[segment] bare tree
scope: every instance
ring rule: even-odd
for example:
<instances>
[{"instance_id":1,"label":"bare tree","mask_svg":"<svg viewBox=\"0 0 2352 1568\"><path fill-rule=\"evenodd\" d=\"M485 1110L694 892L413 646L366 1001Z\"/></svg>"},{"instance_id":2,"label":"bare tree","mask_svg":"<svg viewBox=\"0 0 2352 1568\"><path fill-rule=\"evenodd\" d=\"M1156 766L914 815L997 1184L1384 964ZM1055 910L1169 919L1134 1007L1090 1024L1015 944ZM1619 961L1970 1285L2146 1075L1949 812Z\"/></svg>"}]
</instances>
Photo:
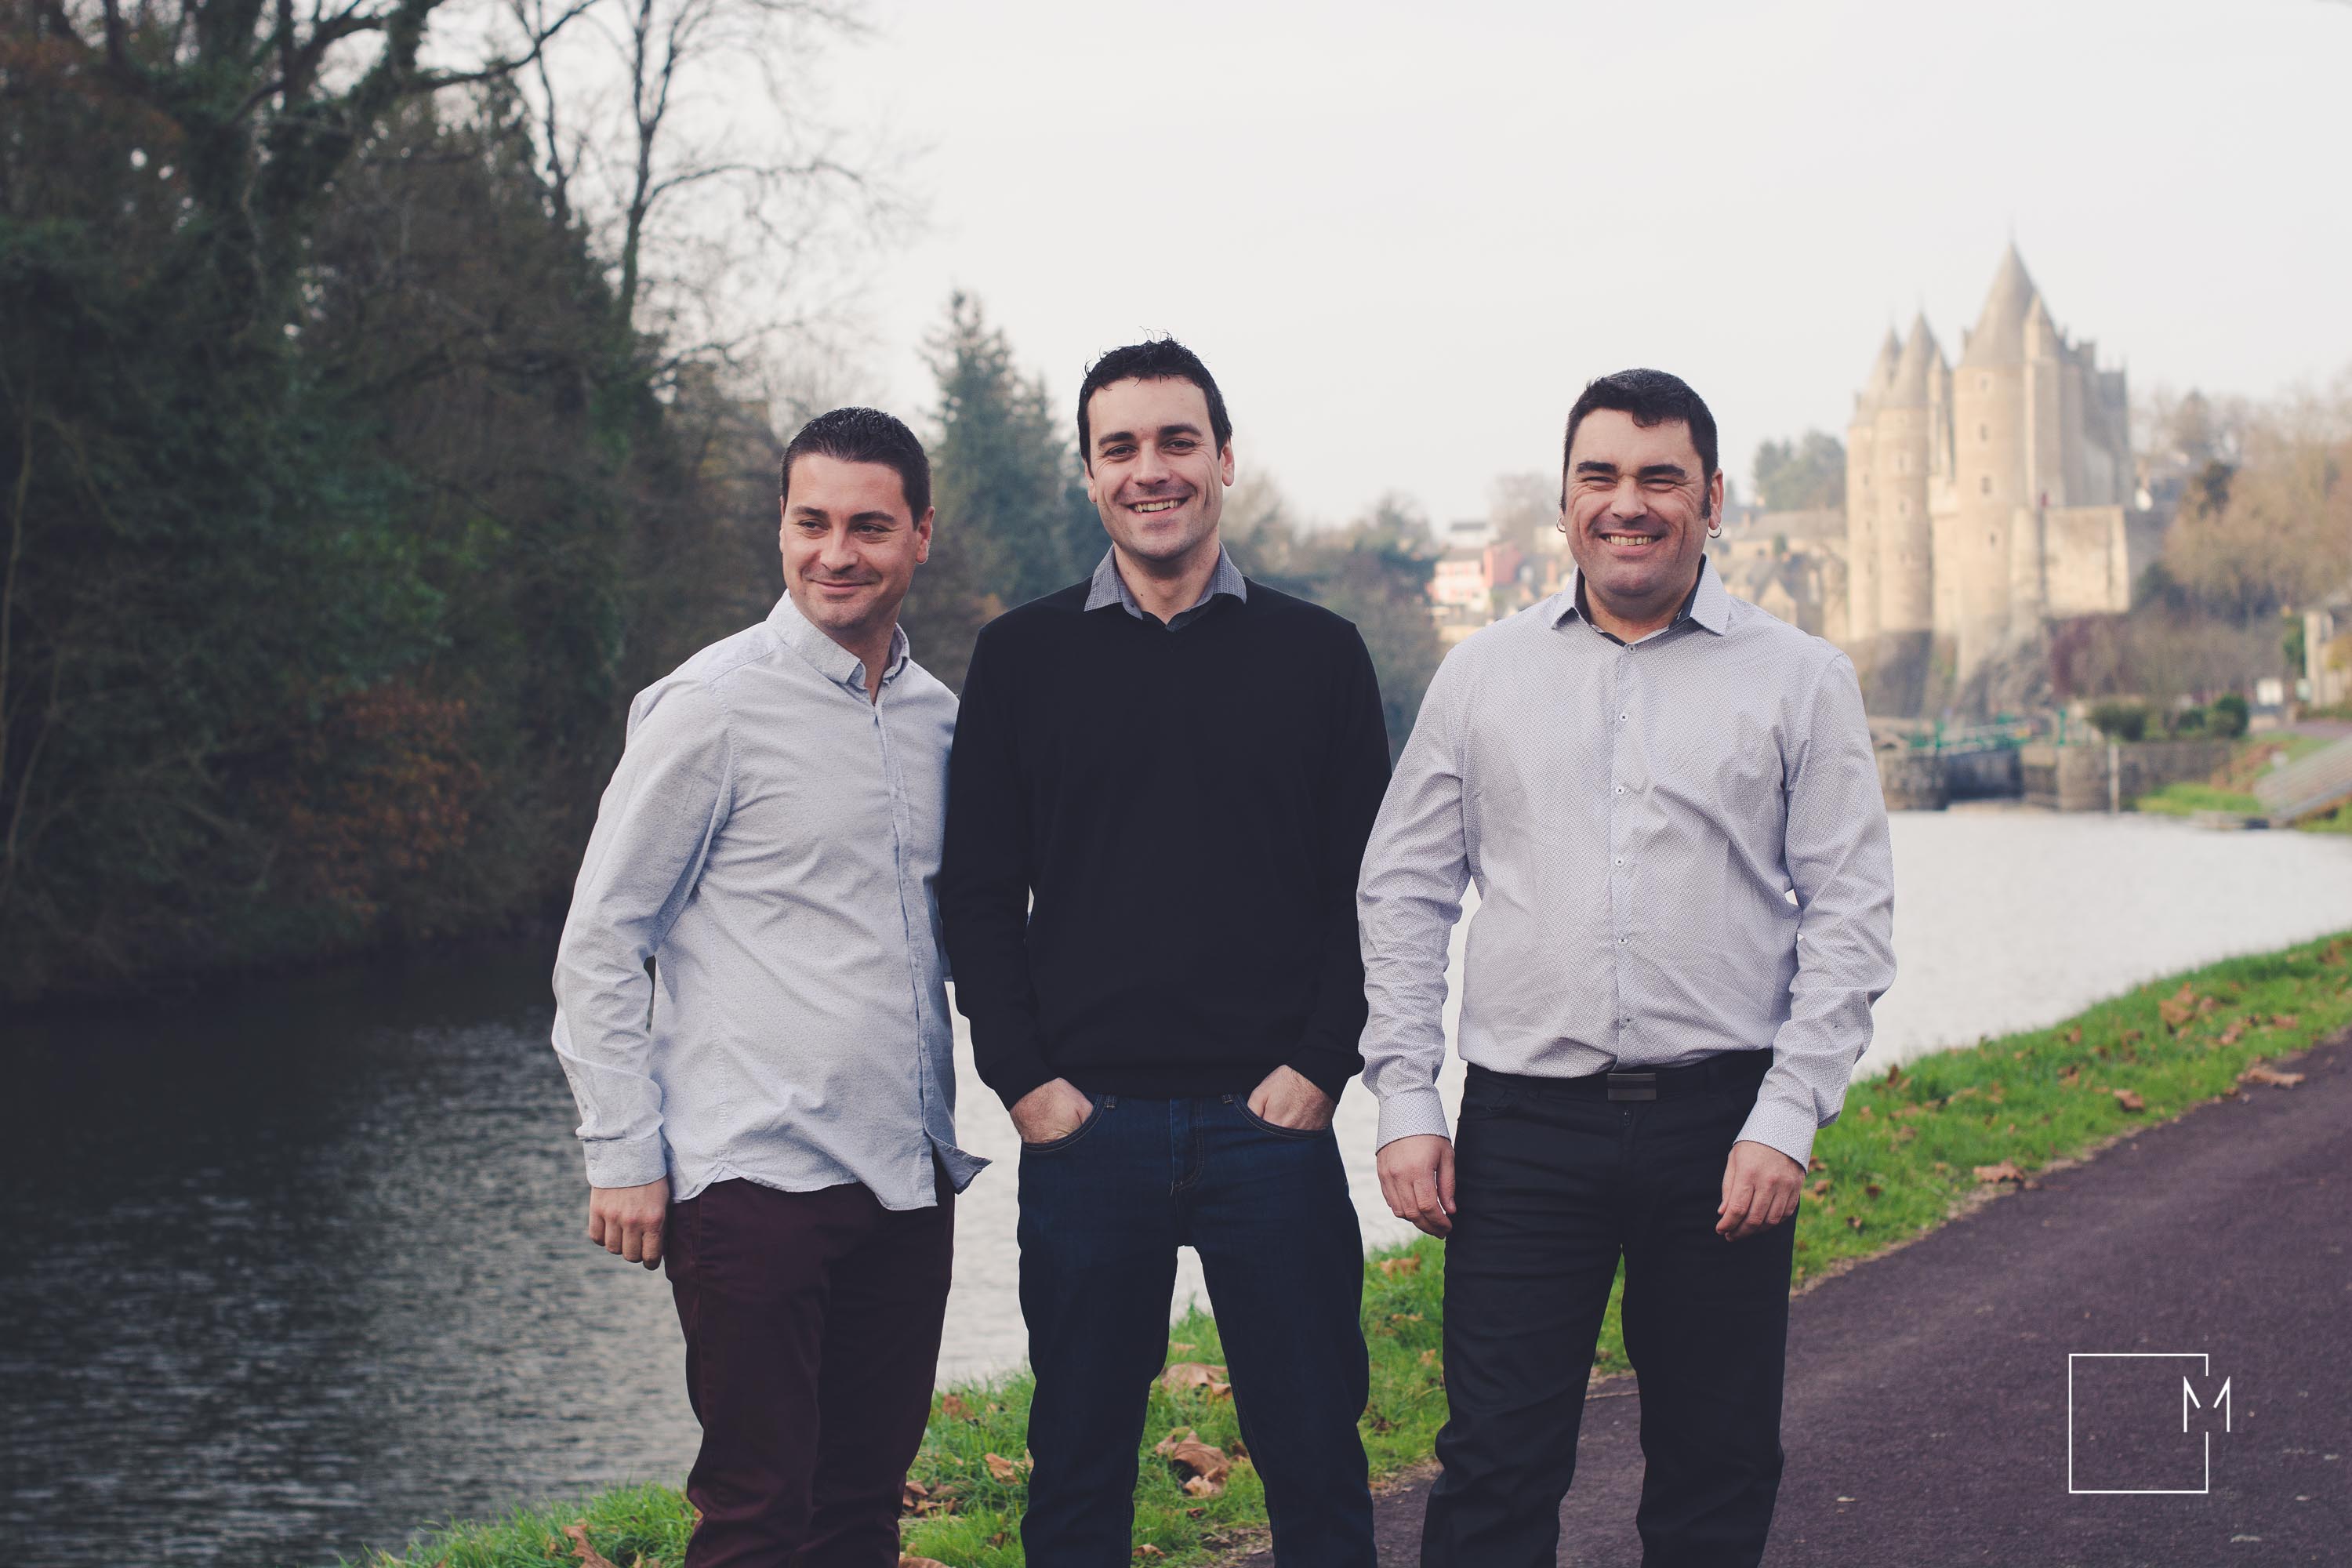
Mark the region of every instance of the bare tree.
<instances>
[{"instance_id":1,"label":"bare tree","mask_svg":"<svg viewBox=\"0 0 2352 1568\"><path fill-rule=\"evenodd\" d=\"M688 360L741 364L830 310L827 285L848 283L812 263L821 241L876 238L907 216L906 205L886 179L888 151L857 143L827 112L816 67L825 45L864 37L866 27L853 5L820 0L596 0L587 26L561 50L538 57L521 89L540 124L551 188L560 207L593 228L611 259L616 348L630 356L658 342L663 376ZM561 0L506 0L519 38L543 35Z\"/></svg>"}]
</instances>

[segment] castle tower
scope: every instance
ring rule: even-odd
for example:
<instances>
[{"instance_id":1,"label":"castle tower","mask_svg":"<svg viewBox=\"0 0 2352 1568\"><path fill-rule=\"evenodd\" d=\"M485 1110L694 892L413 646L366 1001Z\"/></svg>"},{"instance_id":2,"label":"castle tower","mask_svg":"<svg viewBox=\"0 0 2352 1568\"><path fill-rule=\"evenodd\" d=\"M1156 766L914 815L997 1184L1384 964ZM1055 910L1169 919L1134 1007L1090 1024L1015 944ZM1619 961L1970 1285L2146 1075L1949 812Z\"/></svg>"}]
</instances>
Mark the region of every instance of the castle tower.
<instances>
[{"instance_id":1,"label":"castle tower","mask_svg":"<svg viewBox=\"0 0 2352 1568\"><path fill-rule=\"evenodd\" d=\"M2046 325L2038 293L2013 244L2007 252L1953 376L1953 483L1950 511L1934 521L1935 634L1954 646L1958 673L1963 681L2009 641L2012 624L2012 555L2029 544L2018 538L2021 510L2035 502L2030 471L2047 471L2040 449L2037 404L2056 393L2054 379L2045 389L2038 374L2028 376L2028 322L2038 311Z\"/></svg>"},{"instance_id":2,"label":"castle tower","mask_svg":"<svg viewBox=\"0 0 2352 1568\"><path fill-rule=\"evenodd\" d=\"M1849 616L1847 633L1848 643L1866 660L1878 628L1882 595L1874 443L1880 404L1893 384L1902 351L1891 326L1856 397L1846 441Z\"/></svg>"},{"instance_id":3,"label":"castle tower","mask_svg":"<svg viewBox=\"0 0 2352 1568\"><path fill-rule=\"evenodd\" d=\"M1877 507L1879 634L1927 634L1933 626L1932 533L1929 511L1929 483L1938 415L1943 412L1949 371L1922 312L1915 318L1885 396L1880 400L1873 445Z\"/></svg>"}]
</instances>

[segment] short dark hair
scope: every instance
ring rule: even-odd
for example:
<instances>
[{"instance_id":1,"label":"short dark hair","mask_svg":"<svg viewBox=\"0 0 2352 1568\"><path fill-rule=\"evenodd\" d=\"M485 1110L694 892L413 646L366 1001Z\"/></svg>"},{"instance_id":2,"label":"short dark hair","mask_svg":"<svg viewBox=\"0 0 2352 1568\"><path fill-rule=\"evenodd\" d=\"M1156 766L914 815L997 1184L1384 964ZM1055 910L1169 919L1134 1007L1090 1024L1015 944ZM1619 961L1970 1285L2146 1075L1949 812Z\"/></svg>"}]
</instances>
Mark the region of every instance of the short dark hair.
<instances>
[{"instance_id":1,"label":"short dark hair","mask_svg":"<svg viewBox=\"0 0 2352 1568\"><path fill-rule=\"evenodd\" d=\"M1091 468L1089 404L1092 395L1105 385L1129 379L1148 380L1180 379L1192 383L1202 392L1206 402L1215 447L1221 452L1231 444L1232 425L1223 396L1213 376L1196 354L1170 336L1112 349L1089 365L1078 393L1077 410L1078 444L1082 463Z\"/></svg>"},{"instance_id":2,"label":"short dark hair","mask_svg":"<svg viewBox=\"0 0 2352 1568\"><path fill-rule=\"evenodd\" d=\"M797 457L819 454L840 461L879 464L892 468L898 475L912 520L919 522L931 506L930 466L921 443L903 422L884 411L855 405L833 409L809 421L786 447L780 466L780 504L788 504L792 468Z\"/></svg>"},{"instance_id":3,"label":"short dark hair","mask_svg":"<svg viewBox=\"0 0 2352 1568\"><path fill-rule=\"evenodd\" d=\"M1637 426L1647 429L1673 420L1686 424L1704 468L1704 479L1711 483L1718 466L1717 429L1713 416L1701 397L1681 378L1656 369L1634 368L1595 378L1587 384L1569 413L1563 445L1562 477L1564 500L1567 471L1576 434L1586 415L1602 409L1628 413Z\"/></svg>"}]
</instances>

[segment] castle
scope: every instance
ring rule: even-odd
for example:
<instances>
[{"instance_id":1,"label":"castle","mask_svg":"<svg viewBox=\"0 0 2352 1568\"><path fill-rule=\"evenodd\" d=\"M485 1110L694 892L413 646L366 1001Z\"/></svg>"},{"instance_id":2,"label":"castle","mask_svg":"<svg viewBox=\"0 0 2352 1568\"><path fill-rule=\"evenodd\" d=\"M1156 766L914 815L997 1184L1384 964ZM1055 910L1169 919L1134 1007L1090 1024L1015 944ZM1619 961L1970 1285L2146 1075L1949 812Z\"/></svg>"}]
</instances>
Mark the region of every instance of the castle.
<instances>
[{"instance_id":1,"label":"castle","mask_svg":"<svg viewBox=\"0 0 2352 1568\"><path fill-rule=\"evenodd\" d=\"M1846 539L1848 605L1843 643L1863 670L1874 712L1909 713L1963 696L1990 664L2037 637L2046 619L2127 611L2133 584L2160 545L2161 523L2137 504L2124 372L2098 368L2092 342L2071 342L2056 325L2013 245L2004 257L1973 331L1963 331L1958 364L1951 366L1921 314L1900 342L1890 329L1857 398L1847 438Z\"/></svg>"}]
</instances>

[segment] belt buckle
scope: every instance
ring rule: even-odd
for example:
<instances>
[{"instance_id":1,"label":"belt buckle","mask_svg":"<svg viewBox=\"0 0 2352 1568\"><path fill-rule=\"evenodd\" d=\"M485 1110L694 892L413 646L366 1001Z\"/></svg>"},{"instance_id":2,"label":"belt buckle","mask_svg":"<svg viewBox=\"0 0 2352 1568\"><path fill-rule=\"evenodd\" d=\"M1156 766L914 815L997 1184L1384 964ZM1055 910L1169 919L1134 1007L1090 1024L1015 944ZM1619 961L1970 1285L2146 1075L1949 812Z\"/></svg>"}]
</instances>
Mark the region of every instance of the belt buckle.
<instances>
[{"instance_id":1,"label":"belt buckle","mask_svg":"<svg viewBox=\"0 0 2352 1568\"><path fill-rule=\"evenodd\" d=\"M1612 1101L1645 1101L1657 1100L1657 1075L1654 1071L1625 1072L1611 1072L1606 1075L1607 1099Z\"/></svg>"}]
</instances>

